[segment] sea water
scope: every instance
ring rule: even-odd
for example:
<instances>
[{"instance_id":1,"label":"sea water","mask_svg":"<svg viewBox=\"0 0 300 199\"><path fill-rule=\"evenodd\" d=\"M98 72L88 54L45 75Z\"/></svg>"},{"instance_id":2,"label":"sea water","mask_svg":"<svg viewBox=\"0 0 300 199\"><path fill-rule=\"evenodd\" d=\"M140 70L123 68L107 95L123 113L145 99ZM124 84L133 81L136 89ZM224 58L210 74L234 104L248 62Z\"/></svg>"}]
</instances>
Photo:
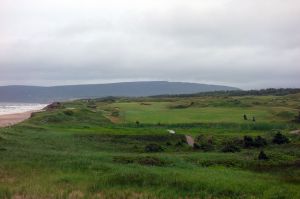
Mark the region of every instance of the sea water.
<instances>
[{"instance_id":1,"label":"sea water","mask_svg":"<svg viewBox=\"0 0 300 199\"><path fill-rule=\"evenodd\" d=\"M17 113L21 113L29 111L33 111L40 110L46 106L48 105L46 104L28 103L6 103L0 102L0 115L12 114Z\"/></svg>"}]
</instances>

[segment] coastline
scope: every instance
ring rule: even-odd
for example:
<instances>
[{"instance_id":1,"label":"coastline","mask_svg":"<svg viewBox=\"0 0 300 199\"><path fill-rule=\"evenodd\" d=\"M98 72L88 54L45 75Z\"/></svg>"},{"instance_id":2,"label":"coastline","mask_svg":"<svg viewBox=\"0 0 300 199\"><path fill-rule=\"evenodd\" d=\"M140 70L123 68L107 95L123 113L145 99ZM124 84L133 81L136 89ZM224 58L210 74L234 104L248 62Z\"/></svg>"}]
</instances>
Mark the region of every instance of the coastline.
<instances>
[{"instance_id":1,"label":"coastline","mask_svg":"<svg viewBox=\"0 0 300 199\"><path fill-rule=\"evenodd\" d=\"M32 113L34 113L44 111L41 109L37 110L33 110L19 113L11 113L0 115L0 128L12 126L16 124L20 123L30 118Z\"/></svg>"},{"instance_id":2,"label":"coastline","mask_svg":"<svg viewBox=\"0 0 300 199\"><path fill-rule=\"evenodd\" d=\"M20 113L16 113L0 115L0 128L2 127L6 127L14 125L24 121L30 118L31 117L31 113L35 112L39 112L41 110L36 110L32 111L28 111Z\"/></svg>"}]
</instances>

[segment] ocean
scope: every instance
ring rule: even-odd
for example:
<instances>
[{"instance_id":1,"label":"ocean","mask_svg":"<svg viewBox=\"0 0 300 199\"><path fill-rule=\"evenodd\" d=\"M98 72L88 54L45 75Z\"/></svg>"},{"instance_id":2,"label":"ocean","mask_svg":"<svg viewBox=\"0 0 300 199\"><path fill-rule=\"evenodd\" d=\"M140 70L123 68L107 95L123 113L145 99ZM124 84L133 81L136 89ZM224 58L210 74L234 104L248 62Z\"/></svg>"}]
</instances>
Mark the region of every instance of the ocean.
<instances>
[{"instance_id":1,"label":"ocean","mask_svg":"<svg viewBox=\"0 0 300 199\"><path fill-rule=\"evenodd\" d=\"M39 110L47 106L47 104L43 104L29 103L6 103L0 102L0 115L12 114L16 113L20 113L30 111Z\"/></svg>"}]
</instances>

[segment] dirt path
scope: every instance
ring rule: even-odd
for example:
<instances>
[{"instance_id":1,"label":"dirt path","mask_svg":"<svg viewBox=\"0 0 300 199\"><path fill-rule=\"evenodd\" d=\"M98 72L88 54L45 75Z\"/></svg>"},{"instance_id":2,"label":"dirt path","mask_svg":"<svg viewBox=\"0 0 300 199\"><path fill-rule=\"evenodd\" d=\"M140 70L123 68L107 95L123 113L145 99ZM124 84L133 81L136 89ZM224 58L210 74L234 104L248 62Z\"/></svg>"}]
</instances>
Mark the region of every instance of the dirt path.
<instances>
[{"instance_id":1,"label":"dirt path","mask_svg":"<svg viewBox=\"0 0 300 199\"><path fill-rule=\"evenodd\" d=\"M194 145L194 138L188 135L185 135L186 139L186 140L188 144L189 145L193 147Z\"/></svg>"},{"instance_id":2,"label":"dirt path","mask_svg":"<svg viewBox=\"0 0 300 199\"><path fill-rule=\"evenodd\" d=\"M291 131L288 133L296 135L300 135L300 130L293 130L295 131Z\"/></svg>"}]
</instances>

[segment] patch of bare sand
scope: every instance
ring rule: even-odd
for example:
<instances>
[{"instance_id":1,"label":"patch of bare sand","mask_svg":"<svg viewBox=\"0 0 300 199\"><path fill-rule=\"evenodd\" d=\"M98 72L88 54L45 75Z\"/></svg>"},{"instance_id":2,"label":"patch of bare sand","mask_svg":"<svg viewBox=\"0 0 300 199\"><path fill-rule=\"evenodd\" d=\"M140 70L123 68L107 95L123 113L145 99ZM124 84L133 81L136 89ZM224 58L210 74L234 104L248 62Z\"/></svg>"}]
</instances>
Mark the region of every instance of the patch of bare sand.
<instances>
[{"instance_id":1,"label":"patch of bare sand","mask_svg":"<svg viewBox=\"0 0 300 199\"><path fill-rule=\"evenodd\" d=\"M29 118L30 118L32 113L37 111L27 111L29 112L17 113L4 115L0 115L0 127L4 127L11 126L24 121Z\"/></svg>"},{"instance_id":2,"label":"patch of bare sand","mask_svg":"<svg viewBox=\"0 0 300 199\"><path fill-rule=\"evenodd\" d=\"M288 133L296 135L300 135L300 130L293 130L295 131L291 131Z\"/></svg>"}]
</instances>

